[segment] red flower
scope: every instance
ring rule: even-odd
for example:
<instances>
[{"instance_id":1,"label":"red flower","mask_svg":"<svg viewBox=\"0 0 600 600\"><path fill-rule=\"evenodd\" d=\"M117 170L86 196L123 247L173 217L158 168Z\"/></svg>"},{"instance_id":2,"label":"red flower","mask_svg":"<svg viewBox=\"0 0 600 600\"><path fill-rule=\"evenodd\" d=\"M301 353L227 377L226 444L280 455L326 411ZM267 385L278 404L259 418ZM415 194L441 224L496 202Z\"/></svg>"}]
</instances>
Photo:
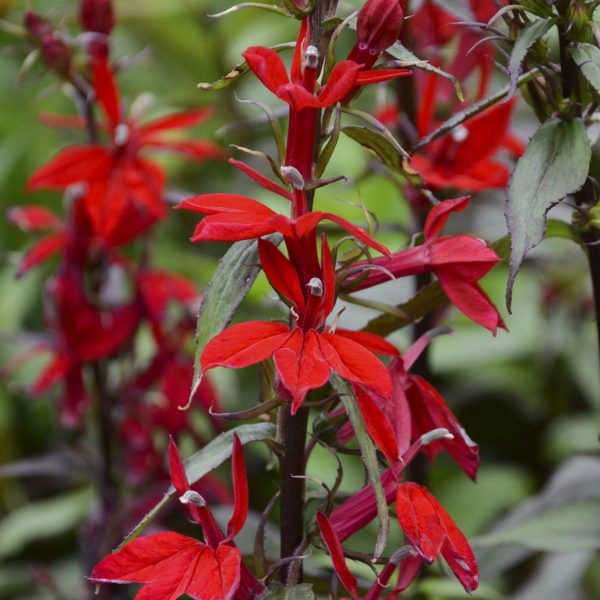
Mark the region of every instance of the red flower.
<instances>
[{"instance_id":1,"label":"red flower","mask_svg":"<svg viewBox=\"0 0 600 600\"><path fill-rule=\"evenodd\" d=\"M271 242L259 240L261 263L266 275L277 292L292 305L294 317L292 327L279 323L255 321L232 326L210 341L200 359L203 372L217 366L239 368L255 364L273 356L276 370L283 388L291 394L293 414L299 408L309 390L323 386L328 381L331 368L347 380L374 390L388 398L391 393L390 378L384 366L372 353L397 355L397 349L377 335L324 328L326 318L332 311L335 301L335 278L334 267L327 243L323 238L320 277L313 277L304 291L297 273L289 260Z\"/></svg>"},{"instance_id":2,"label":"red flower","mask_svg":"<svg viewBox=\"0 0 600 600\"><path fill-rule=\"evenodd\" d=\"M97 55L93 62L93 78L97 98L105 114L107 130L111 140L111 148L106 148L96 144L67 148L33 174L28 183L28 190L51 189L63 190L74 184L84 183L83 199L94 233L102 238L107 238L120 227L130 204L149 213L154 220L165 215L166 209L163 199L164 175L162 168L155 163L139 155L143 148L178 152L196 160L222 157L222 150L207 141L166 141L163 136L165 131L191 126L206 118L208 111L199 110L176 114L139 125L133 120L125 121L122 116L117 87L107 61ZM129 221L126 227L135 228L136 224Z\"/></svg>"},{"instance_id":3,"label":"red flower","mask_svg":"<svg viewBox=\"0 0 600 600\"><path fill-rule=\"evenodd\" d=\"M400 277L431 271L436 275L445 293L458 309L477 323L487 328L495 335L498 327L506 328L500 314L485 293L477 283L495 264L501 261L494 251L478 239L468 235L441 236L441 231L451 213L455 211L463 211L468 205L469 197L462 197L441 202L433 207L427 217L424 230L425 242L420 246L396 253L389 257L379 257L369 262L356 263L367 270L371 264L384 269L371 271L364 279L353 275L346 283L354 289L365 289L389 280L389 274Z\"/></svg>"},{"instance_id":4,"label":"red flower","mask_svg":"<svg viewBox=\"0 0 600 600\"><path fill-rule=\"evenodd\" d=\"M467 540L438 501L423 487L414 483L404 483L399 486L396 497L396 510L401 527L408 538L425 562L431 563L441 556L445 558L455 575L469 594L478 587L479 578L477 562Z\"/></svg>"}]
</instances>

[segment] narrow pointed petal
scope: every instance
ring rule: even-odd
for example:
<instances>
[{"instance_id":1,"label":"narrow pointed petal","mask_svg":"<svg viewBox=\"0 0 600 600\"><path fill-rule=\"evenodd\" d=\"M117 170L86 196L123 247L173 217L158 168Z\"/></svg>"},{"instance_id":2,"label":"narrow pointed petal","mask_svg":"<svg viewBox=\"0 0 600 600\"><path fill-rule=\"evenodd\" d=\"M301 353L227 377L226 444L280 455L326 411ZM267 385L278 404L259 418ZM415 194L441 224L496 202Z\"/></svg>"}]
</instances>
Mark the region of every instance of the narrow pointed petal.
<instances>
[{"instance_id":1,"label":"narrow pointed petal","mask_svg":"<svg viewBox=\"0 0 600 600\"><path fill-rule=\"evenodd\" d=\"M64 378L72 364L72 361L67 357L63 355L57 354L52 359L45 367L34 382L31 388L31 393L36 396L43 393L55 383L62 378Z\"/></svg>"},{"instance_id":2,"label":"narrow pointed petal","mask_svg":"<svg viewBox=\"0 0 600 600\"><path fill-rule=\"evenodd\" d=\"M175 442L172 436L169 437L169 460L171 481L179 496L183 496L190 488L190 487L181 457Z\"/></svg>"},{"instance_id":3,"label":"narrow pointed petal","mask_svg":"<svg viewBox=\"0 0 600 600\"><path fill-rule=\"evenodd\" d=\"M177 140L167 141L149 140L144 143L144 148L151 148L156 151L173 152L184 156L190 159L198 162L210 159L221 159L225 158L225 153L221 147L207 140Z\"/></svg>"},{"instance_id":4,"label":"narrow pointed petal","mask_svg":"<svg viewBox=\"0 0 600 600\"><path fill-rule=\"evenodd\" d=\"M276 95L290 106L296 113L307 108L311 108L316 109L321 108L321 102L315 95L299 84L286 84L278 88Z\"/></svg>"},{"instance_id":5,"label":"narrow pointed petal","mask_svg":"<svg viewBox=\"0 0 600 600\"><path fill-rule=\"evenodd\" d=\"M358 75L356 81L356 85L365 85L374 84L387 81L398 78L412 75L412 71L405 69L379 69L377 70L371 70L361 71Z\"/></svg>"},{"instance_id":6,"label":"narrow pointed petal","mask_svg":"<svg viewBox=\"0 0 600 600\"><path fill-rule=\"evenodd\" d=\"M299 237L306 235L315 228L320 221L325 220L333 221L355 238L383 254L387 256L391 255L390 251L384 246L372 238L365 230L334 214L315 211L306 214L296 219L294 226Z\"/></svg>"},{"instance_id":7,"label":"narrow pointed petal","mask_svg":"<svg viewBox=\"0 0 600 600\"><path fill-rule=\"evenodd\" d=\"M246 468L243 451L243 448L238 436L234 432L232 459L232 473L234 496L234 508L233 513L227 525L227 534L228 538L233 538L241 531L246 521L248 513L248 484Z\"/></svg>"},{"instance_id":8,"label":"narrow pointed petal","mask_svg":"<svg viewBox=\"0 0 600 600\"><path fill-rule=\"evenodd\" d=\"M299 83L302 79L302 59L305 42L309 29L310 23L310 18L307 17L303 19L294 51L290 74L293 83Z\"/></svg>"},{"instance_id":9,"label":"narrow pointed petal","mask_svg":"<svg viewBox=\"0 0 600 600\"><path fill-rule=\"evenodd\" d=\"M326 319L333 309L336 301L336 286L335 267L326 236L322 234L321 253L323 292L323 318Z\"/></svg>"},{"instance_id":10,"label":"narrow pointed petal","mask_svg":"<svg viewBox=\"0 0 600 600\"><path fill-rule=\"evenodd\" d=\"M399 452L393 428L387 417L368 393L356 387L355 392L356 398L368 431L371 437L376 444L382 451L390 462L398 460Z\"/></svg>"},{"instance_id":11,"label":"narrow pointed petal","mask_svg":"<svg viewBox=\"0 0 600 600\"><path fill-rule=\"evenodd\" d=\"M392 344L379 335L364 331L354 331L337 328L335 333L336 335L348 338L359 344L374 354L381 354L391 356L399 357L401 352Z\"/></svg>"},{"instance_id":12,"label":"narrow pointed petal","mask_svg":"<svg viewBox=\"0 0 600 600\"><path fill-rule=\"evenodd\" d=\"M361 67L353 61L347 60L337 63L333 68L326 84L319 92L318 97L320 103L323 108L333 105L345 98L352 90L356 84L359 73Z\"/></svg>"},{"instance_id":13,"label":"narrow pointed petal","mask_svg":"<svg viewBox=\"0 0 600 600\"><path fill-rule=\"evenodd\" d=\"M333 369L342 377L358 385L362 385L387 399L391 397L392 387L389 374L383 363L368 350L356 342L345 337L329 333L320 334L320 345L323 354Z\"/></svg>"},{"instance_id":14,"label":"narrow pointed petal","mask_svg":"<svg viewBox=\"0 0 600 600\"><path fill-rule=\"evenodd\" d=\"M107 59L96 54L92 64L92 73L94 86L97 98L107 118L111 131L113 131L122 121L120 103L118 91L113 74Z\"/></svg>"},{"instance_id":15,"label":"narrow pointed petal","mask_svg":"<svg viewBox=\"0 0 600 600\"><path fill-rule=\"evenodd\" d=\"M408 556L403 559L399 566L399 575L394 589L394 593L397 594L405 590L414 580L417 576L423 564L423 559L418 555L416 556Z\"/></svg>"},{"instance_id":16,"label":"narrow pointed petal","mask_svg":"<svg viewBox=\"0 0 600 600\"><path fill-rule=\"evenodd\" d=\"M143 135L152 134L168 130L187 128L200 123L210 117L214 111L210 108L202 108L197 110L183 111L157 118L147 123L141 125L137 127L137 131Z\"/></svg>"},{"instance_id":17,"label":"narrow pointed petal","mask_svg":"<svg viewBox=\"0 0 600 600\"><path fill-rule=\"evenodd\" d=\"M27 183L27 190L47 189L62 190L73 184L80 183L96 177L101 173L109 171L112 160L110 155L104 148L92 146L73 146L61 151L50 161L34 172Z\"/></svg>"},{"instance_id":18,"label":"narrow pointed petal","mask_svg":"<svg viewBox=\"0 0 600 600\"><path fill-rule=\"evenodd\" d=\"M176 209L183 209L209 215L223 213L253 213L263 215L263 218L277 214L262 203L247 197L233 194L219 193L213 194L205 194L188 198L176 206Z\"/></svg>"},{"instance_id":19,"label":"narrow pointed petal","mask_svg":"<svg viewBox=\"0 0 600 600\"><path fill-rule=\"evenodd\" d=\"M280 232L287 236L294 235L288 219L276 214L269 218L259 213L241 213L231 214L223 213L206 216L197 226L191 238L192 242L205 241L234 241L258 238L276 232Z\"/></svg>"},{"instance_id":20,"label":"narrow pointed petal","mask_svg":"<svg viewBox=\"0 0 600 600\"><path fill-rule=\"evenodd\" d=\"M429 254L431 265L436 269L449 267L463 279L473 282L477 281L486 275L496 263L503 261L493 249L488 247L485 243L477 238L467 235L454 235L452 236L443 236L436 239L429 245Z\"/></svg>"},{"instance_id":21,"label":"narrow pointed petal","mask_svg":"<svg viewBox=\"0 0 600 600\"><path fill-rule=\"evenodd\" d=\"M235 167L239 169L262 187L290 201L293 201L293 195L286 189L272 181L257 171L241 161L232 158L227 161Z\"/></svg>"},{"instance_id":22,"label":"narrow pointed petal","mask_svg":"<svg viewBox=\"0 0 600 600\"><path fill-rule=\"evenodd\" d=\"M439 235L452 212L463 212L467 207L470 200L470 196L467 196L443 201L437 204L432 208L427 216L424 229L425 239L429 240Z\"/></svg>"},{"instance_id":23,"label":"narrow pointed petal","mask_svg":"<svg viewBox=\"0 0 600 600\"><path fill-rule=\"evenodd\" d=\"M319 511L316 517L321 533L331 557L335 570L341 581L346 588L351 594L353 598L358 598L358 592L357 581L355 577L348 568L345 559L341 542L330 522L325 515L325 514Z\"/></svg>"},{"instance_id":24,"label":"narrow pointed petal","mask_svg":"<svg viewBox=\"0 0 600 600\"><path fill-rule=\"evenodd\" d=\"M262 361L272 356L286 341L290 335L290 330L286 325L263 321L252 321L231 326L210 341L203 352L200 361L203 372L214 367L221 366L235 368L242 368Z\"/></svg>"},{"instance_id":25,"label":"narrow pointed petal","mask_svg":"<svg viewBox=\"0 0 600 600\"><path fill-rule=\"evenodd\" d=\"M250 68L258 78L272 93L277 94L280 87L290 82L283 62L277 53L269 48L261 47L251 47L242 53Z\"/></svg>"},{"instance_id":26,"label":"narrow pointed petal","mask_svg":"<svg viewBox=\"0 0 600 600\"><path fill-rule=\"evenodd\" d=\"M436 275L442 287L449 298L457 308L472 320L489 330L495 335L498 328L506 328L500 313L483 290L475 283L465 281L450 268L442 269L436 271Z\"/></svg>"},{"instance_id":27,"label":"narrow pointed petal","mask_svg":"<svg viewBox=\"0 0 600 600\"><path fill-rule=\"evenodd\" d=\"M319 335L312 329L305 334L297 328L285 343L274 355L275 365L278 374L283 385L290 393L292 397L292 404L291 411L294 415L303 402L308 391L322 387L329 380L330 366L321 351L319 343Z\"/></svg>"},{"instance_id":28,"label":"narrow pointed petal","mask_svg":"<svg viewBox=\"0 0 600 600\"><path fill-rule=\"evenodd\" d=\"M34 267L55 255L64 248L66 235L62 231L45 237L34 243L25 253L19 262L17 270L17 277L21 276Z\"/></svg>"},{"instance_id":29,"label":"narrow pointed petal","mask_svg":"<svg viewBox=\"0 0 600 600\"><path fill-rule=\"evenodd\" d=\"M22 232L32 232L48 230L57 230L63 226L62 220L52 211L44 206L32 205L26 206L15 206L8 209L7 214L8 220L19 228Z\"/></svg>"},{"instance_id":30,"label":"narrow pointed petal","mask_svg":"<svg viewBox=\"0 0 600 600\"><path fill-rule=\"evenodd\" d=\"M444 509L440 506L439 516L446 529L447 535L441 550L442 555L459 581L466 591L470 594L478 587L479 579L479 572L477 562L469 543L465 537Z\"/></svg>"},{"instance_id":31,"label":"narrow pointed petal","mask_svg":"<svg viewBox=\"0 0 600 600\"><path fill-rule=\"evenodd\" d=\"M259 239L258 244L259 253L261 261L261 265L269 281L278 293L290 301L299 312L304 310L305 302L298 275L291 263L276 246L267 240Z\"/></svg>"}]
</instances>

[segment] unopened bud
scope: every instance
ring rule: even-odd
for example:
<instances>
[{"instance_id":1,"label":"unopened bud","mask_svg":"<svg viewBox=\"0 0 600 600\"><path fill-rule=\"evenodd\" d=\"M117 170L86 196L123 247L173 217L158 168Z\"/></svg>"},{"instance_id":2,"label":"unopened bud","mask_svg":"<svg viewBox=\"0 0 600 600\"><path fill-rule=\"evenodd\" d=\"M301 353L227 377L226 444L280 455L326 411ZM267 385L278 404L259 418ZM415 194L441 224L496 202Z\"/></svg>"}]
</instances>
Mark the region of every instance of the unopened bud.
<instances>
[{"instance_id":1,"label":"unopened bud","mask_svg":"<svg viewBox=\"0 0 600 600\"><path fill-rule=\"evenodd\" d=\"M323 294L323 285L322 280L314 276L306 285L309 289L311 296L321 297Z\"/></svg>"},{"instance_id":2,"label":"unopened bud","mask_svg":"<svg viewBox=\"0 0 600 600\"><path fill-rule=\"evenodd\" d=\"M30 10L25 12L24 25L30 37L35 44L40 44L42 39L46 37L51 36L53 32L53 28L49 22L34 11Z\"/></svg>"},{"instance_id":3,"label":"unopened bud","mask_svg":"<svg viewBox=\"0 0 600 600\"><path fill-rule=\"evenodd\" d=\"M380 54L394 43L398 38L402 29L404 17L401 0L368 0L359 13L357 27L357 34L358 40L350 55L350 59L363 64L368 68L374 64Z\"/></svg>"},{"instance_id":4,"label":"unopened bud","mask_svg":"<svg viewBox=\"0 0 600 600\"><path fill-rule=\"evenodd\" d=\"M112 0L81 0L80 7L80 21L83 28L87 31L101 33L107 35L111 32L114 26L114 16Z\"/></svg>"},{"instance_id":5,"label":"unopened bud","mask_svg":"<svg viewBox=\"0 0 600 600\"><path fill-rule=\"evenodd\" d=\"M70 70L72 55L72 50L58 34L44 37L41 41L41 56L45 65L49 68L64 76L68 76Z\"/></svg>"}]
</instances>

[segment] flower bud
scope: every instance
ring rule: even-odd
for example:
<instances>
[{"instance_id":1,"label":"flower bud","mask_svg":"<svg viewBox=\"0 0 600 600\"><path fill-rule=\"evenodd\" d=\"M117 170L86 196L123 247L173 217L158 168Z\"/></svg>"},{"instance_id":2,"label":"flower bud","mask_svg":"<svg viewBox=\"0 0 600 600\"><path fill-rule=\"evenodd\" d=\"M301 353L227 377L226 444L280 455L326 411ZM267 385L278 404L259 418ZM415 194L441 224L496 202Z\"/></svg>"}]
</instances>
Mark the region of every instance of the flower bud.
<instances>
[{"instance_id":1,"label":"flower bud","mask_svg":"<svg viewBox=\"0 0 600 600\"><path fill-rule=\"evenodd\" d=\"M25 12L24 25L30 37L34 43L39 44L41 43L42 38L53 35L53 28L49 22L34 11L30 10Z\"/></svg>"},{"instance_id":2,"label":"flower bud","mask_svg":"<svg viewBox=\"0 0 600 600\"><path fill-rule=\"evenodd\" d=\"M44 37L41 41L40 47L42 60L47 67L66 77L68 76L70 70L72 55L72 50L59 35L55 34Z\"/></svg>"},{"instance_id":3,"label":"flower bud","mask_svg":"<svg viewBox=\"0 0 600 600\"><path fill-rule=\"evenodd\" d=\"M402 29L404 16L400 0L368 0L359 13L358 17L357 32L358 40L351 53L349 59L364 65L368 68L374 64L380 54L394 43L398 38Z\"/></svg>"},{"instance_id":4,"label":"flower bud","mask_svg":"<svg viewBox=\"0 0 600 600\"><path fill-rule=\"evenodd\" d=\"M109 35L114 26L114 16L112 0L81 0L80 7L80 21L83 28L87 31L100 33Z\"/></svg>"}]
</instances>

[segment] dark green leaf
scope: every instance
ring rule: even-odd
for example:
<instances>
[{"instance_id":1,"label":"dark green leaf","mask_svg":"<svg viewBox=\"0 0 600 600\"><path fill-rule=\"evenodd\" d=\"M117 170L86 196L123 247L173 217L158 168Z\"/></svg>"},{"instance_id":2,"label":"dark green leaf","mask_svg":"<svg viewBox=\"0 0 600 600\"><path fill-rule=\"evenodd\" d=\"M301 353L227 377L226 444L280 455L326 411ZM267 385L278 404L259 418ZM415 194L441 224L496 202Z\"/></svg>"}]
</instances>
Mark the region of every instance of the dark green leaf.
<instances>
[{"instance_id":1,"label":"dark green leaf","mask_svg":"<svg viewBox=\"0 0 600 600\"><path fill-rule=\"evenodd\" d=\"M523 7L527 11L540 17L549 17L553 15L553 10L551 5L545 0L519 0L518 4Z\"/></svg>"},{"instance_id":2,"label":"dark green leaf","mask_svg":"<svg viewBox=\"0 0 600 600\"><path fill-rule=\"evenodd\" d=\"M332 374L331 381L342 402L354 430L364 464L367 470L368 477L374 491L377 503L378 525L378 531L374 554L374 558L380 557L385 548L389 531L389 516L385 494L382 486L376 450L374 445L368 433L361 413L354 395L352 385L335 374Z\"/></svg>"},{"instance_id":3,"label":"dark green leaf","mask_svg":"<svg viewBox=\"0 0 600 600\"><path fill-rule=\"evenodd\" d=\"M581 188L587 178L591 156L591 146L582 120L556 118L543 124L533 136L524 154L518 162L509 185L506 214L511 243L510 271L507 292L507 305L510 309L513 285L516 274L524 258L529 251L542 241L546 227L546 214L550 208L567 196Z\"/></svg>"},{"instance_id":4,"label":"dark green leaf","mask_svg":"<svg viewBox=\"0 0 600 600\"><path fill-rule=\"evenodd\" d=\"M200 382L201 377L200 364L200 356L209 341L226 328L260 272L257 240L245 240L234 243L219 262L210 284L204 295L199 313L195 338L196 348L194 367L194 375L190 397L194 394ZM282 237L278 234L267 237L273 242L279 244Z\"/></svg>"},{"instance_id":5,"label":"dark green leaf","mask_svg":"<svg viewBox=\"0 0 600 600\"><path fill-rule=\"evenodd\" d=\"M520 37L516 40L510 57L509 66L510 88L508 98L512 97L516 91L519 77L521 73L523 63L531 47L547 33L554 24L554 18L546 18L534 22L529 25L522 31Z\"/></svg>"},{"instance_id":6,"label":"dark green leaf","mask_svg":"<svg viewBox=\"0 0 600 600\"><path fill-rule=\"evenodd\" d=\"M588 43L582 43L576 45L570 49L571 56L575 62L580 68L583 75L596 92L600 94L600 48Z\"/></svg>"},{"instance_id":7,"label":"dark green leaf","mask_svg":"<svg viewBox=\"0 0 600 600\"><path fill-rule=\"evenodd\" d=\"M342 128L342 132L349 137L377 155L386 166L405 177L409 181L416 184L420 183L420 177L410 166L409 162L394 146L383 134L363 126L347 126Z\"/></svg>"},{"instance_id":8,"label":"dark green leaf","mask_svg":"<svg viewBox=\"0 0 600 600\"><path fill-rule=\"evenodd\" d=\"M228 460L232 453L233 437L235 432L243 445L254 441L271 440L275 439L276 435L275 425L268 423L256 423L243 425L222 433L197 452L184 461L185 470L190 484L192 485L206 475ZM176 490L171 485L162 498L142 519L132 530L121 543L120 548L136 537L146 528L159 512L175 494Z\"/></svg>"}]
</instances>

